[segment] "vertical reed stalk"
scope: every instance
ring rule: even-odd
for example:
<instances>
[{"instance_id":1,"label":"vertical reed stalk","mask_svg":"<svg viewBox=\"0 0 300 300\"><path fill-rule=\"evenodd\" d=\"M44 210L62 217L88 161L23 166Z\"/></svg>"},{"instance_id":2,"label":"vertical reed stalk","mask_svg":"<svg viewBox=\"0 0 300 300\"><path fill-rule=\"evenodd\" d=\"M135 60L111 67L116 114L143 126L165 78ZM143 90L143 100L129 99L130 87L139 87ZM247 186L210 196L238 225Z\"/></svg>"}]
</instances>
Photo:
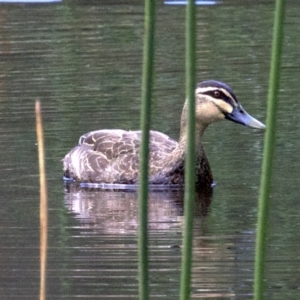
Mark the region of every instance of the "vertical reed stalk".
<instances>
[{"instance_id":1,"label":"vertical reed stalk","mask_svg":"<svg viewBox=\"0 0 300 300\"><path fill-rule=\"evenodd\" d=\"M269 206L270 189L271 183L273 158L275 141L276 126L277 102L280 79L281 55L283 35L283 26L284 16L285 0L278 0L276 1L273 36L270 74L269 81L268 100L267 119L266 124L267 126L264 143L264 148L259 201L258 216L256 242L255 265L254 292L254 299L259 300L264 299L264 286L263 282L264 278L265 256Z\"/></svg>"},{"instance_id":2,"label":"vertical reed stalk","mask_svg":"<svg viewBox=\"0 0 300 300\"><path fill-rule=\"evenodd\" d=\"M45 159L44 143L43 132L43 127L42 122L40 101L36 101L35 105L36 121L36 126L38 149L39 168L40 188L40 296L40 300L46 300L46 276L47 254L47 241L48 235L47 230L48 226L47 203L47 186L46 182Z\"/></svg>"},{"instance_id":3,"label":"vertical reed stalk","mask_svg":"<svg viewBox=\"0 0 300 300\"><path fill-rule=\"evenodd\" d=\"M148 217L148 170L149 148L149 134L151 118L151 93L152 89L154 62L153 64L154 56L155 9L155 0L145 0L145 20L144 25L145 29L144 36L143 67L142 90L141 124L142 136L142 142L140 156L140 175L139 204L139 234L138 238L139 258L139 300L145 300L149 299L148 266Z\"/></svg>"},{"instance_id":4,"label":"vertical reed stalk","mask_svg":"<svg viewBox=\"0 0 300 300\"><path fill-rule=\"evenodd\" d=\"M180 297L181 300L186 300L190 299L191 271L192 258L193 226L193 216L195 196L195 100L196 52L196 10L194 0L189 0L186 11L186 91L188 102L188 136L187 153L185 163L185 188L184 211L184 221L183 250L181 268L181 274Z\"/></svg>"}]
</instances>

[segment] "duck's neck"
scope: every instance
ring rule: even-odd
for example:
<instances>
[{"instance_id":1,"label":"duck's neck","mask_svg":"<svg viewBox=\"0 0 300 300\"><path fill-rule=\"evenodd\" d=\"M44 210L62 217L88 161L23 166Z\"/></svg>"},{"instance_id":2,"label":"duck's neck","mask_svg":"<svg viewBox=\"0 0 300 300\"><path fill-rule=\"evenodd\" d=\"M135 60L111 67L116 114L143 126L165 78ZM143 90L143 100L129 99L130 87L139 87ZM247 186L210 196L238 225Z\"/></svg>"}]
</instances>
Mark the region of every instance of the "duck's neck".
<instances>
[{"instance_id":1,"label":"duck's neck","mask_svg":"<svg viewBox=\"0 0 300 300\"><path fill-rule=\"evenodd\" d=\"M181 127L179 140L177 145L173 151L161 162L160 169L154 168L150 170L151 174L151 181L155 183L184 184L184 172L185 162L187 143L187 120L184 108L181 118ZM210 169L201 145L201 139L204 132L207 126L197 123L196 122L195 131L195 139L196 169L197 183L201 182L202 176L206 181L207 174L205 173L209 173L209 177L210 183L212 181Z\"/></svg>"},{"instance_id":2,"label":"duck's neck","mask_svg":"<svg viewBox=\"0 0 300 300\"><path fill-rule=\"evenodd\" d=\"M178 143L174 150L167 156L161 164L159 172L155 167L152 171L151 181L157 183L184 184L184 174L186 151L188 141L187 132L187 122L186 106L185 106L182 113L181 120L181 124L180 135ZM196 180L197 186L204 184L211 185L212 181L212 177L209 165L207 160L203 149L201 143L201 139L204 132L207 127L204 123L196 122L195 129L195 146L196 162L195 160Z\"/></svg>"},{"instance_id":3,"label":"duck's neck","mask_svg":"<svg viewBox=\"0 0 300 300\"><path fill-rule=\"evenodd\" d=\"M178 146L185 150L187 143L188 136L187 135L188 120L186 112L186 109L184 109L181 116L181 122L180 133L179 142L178 140L179 145ZM201 140L204 132L207 127L207 125L197 122L196 121L195 128L195 149L197 153L201 146Z\"/></svg>"}]
</instances>

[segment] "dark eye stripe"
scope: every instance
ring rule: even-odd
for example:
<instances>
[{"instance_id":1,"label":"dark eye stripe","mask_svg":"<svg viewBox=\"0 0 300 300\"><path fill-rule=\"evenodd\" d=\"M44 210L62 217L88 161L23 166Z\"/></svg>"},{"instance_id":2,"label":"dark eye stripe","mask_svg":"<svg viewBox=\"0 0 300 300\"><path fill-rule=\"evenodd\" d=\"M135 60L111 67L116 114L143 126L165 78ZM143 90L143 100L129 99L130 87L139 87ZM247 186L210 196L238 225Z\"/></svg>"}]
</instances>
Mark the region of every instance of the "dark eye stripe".
<instances>
[{"instance_id":1,"label":"dark eye stripe","mask_svg":"<svg viewBox=\"0 0 300 300\"><path fill-rule=\"evenodd\" d=\"M206 95L214 99L218 100L222 100L227 103L234 107L235 107L239 104L234 94L228 89L227 89L220 87L208 87L210 86L204 87L199 87L201 86L197 87L196 92L199 95ZM218 92L219 92L220 96L216 97L215 93Z\"/></svg>"},{"instance_id":2,"label":"dark eye stripe","mask_svg":"<svg viewBox=\"0 0 300 300\"><path fill-rule=\"evenodd\" d=\"M232 105L236 105L237 102L234 96L228 97L229 96L225 94L222 90L218 89L214 90L212 90L204 92L202 93L204 94L212 97L216 99L221 99L228 103ZM216 91L219 92L219 97L215 97L215 93Z\"/></svg>"}]
</instances>

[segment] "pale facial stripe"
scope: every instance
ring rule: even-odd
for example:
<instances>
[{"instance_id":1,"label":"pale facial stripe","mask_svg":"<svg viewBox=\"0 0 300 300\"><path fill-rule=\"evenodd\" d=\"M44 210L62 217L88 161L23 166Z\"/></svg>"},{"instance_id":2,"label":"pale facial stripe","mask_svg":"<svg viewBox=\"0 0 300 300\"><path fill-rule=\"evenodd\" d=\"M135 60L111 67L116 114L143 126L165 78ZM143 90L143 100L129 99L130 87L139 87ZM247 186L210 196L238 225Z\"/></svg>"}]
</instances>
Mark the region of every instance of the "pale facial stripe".
<instances>
[{"instance_id":1,"label":"pale facial stripe","mask_svg":"<svg viewBox=\"0 0 300 300\"><path fill-rule=\"evenodd\" d=\"M226 89L219 87L198 87L196 90L196 95L202 95L206 97L216 104L222 111L226 113L230 113L233 111L233 107L235 107L238 105L237 100L233 97L231 93L229 93ZM213 92L214 91L218 91L224 95L229 99L232 101L229 101L229 102L223 99L221 98L223 97L217 98L214 97L211 95L206 94L209 92Z\"/></svg>"}]
</instances>

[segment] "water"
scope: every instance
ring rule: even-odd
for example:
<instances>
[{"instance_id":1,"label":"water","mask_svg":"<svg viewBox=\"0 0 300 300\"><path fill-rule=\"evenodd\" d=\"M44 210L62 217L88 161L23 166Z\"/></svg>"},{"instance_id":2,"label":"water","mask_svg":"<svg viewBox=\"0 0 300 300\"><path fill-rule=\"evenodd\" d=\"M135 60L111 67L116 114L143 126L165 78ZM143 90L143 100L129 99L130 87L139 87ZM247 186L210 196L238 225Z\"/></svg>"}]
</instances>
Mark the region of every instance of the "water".
<instances>
[{"instance_id":1,"label":"water","mask_svg":"<svg viewBox=\"0 0 300 300\"><path fill-rule=\"evenodd\" d=\"M99 128L138 129L139 117L143 28L143 8L138 1L118 1L69 1L48 5L0 5L0 95L1 207L0 212L1 244L0 299L35 299L39 290L39 197L34 108L34 99L41 98L45 131L49 198L49 240L47 277L48 299L137 299L137 194L132 192L69 190L63 186L61 160L66 152L75 145L81 134ZM260 168L262 156L263 133L226 121L209 127L205 134L204 145L217 184L212 195L201 195L195 212L192 298L251 299L253 276L255 231ZM278 120L278 129L270 215L266 278L266 299L297 299L300 287L299 214L300 207L298 193L300 163L298 157L300 123L298 117L298 71L300 64L298 47L299 33L299 13L297 1L289 1L287 8L282 76ZM274 1L253 1L249 4L241 1L224 1L218 5L198 7L198 81L213 78L230 84L246 110L261 121L265 119L273 9ZM179 131L179 118L184 98L184 6L169 6L158 3L156 68L155 87L153 101L153 129L161 131L176 139ZM183 216L182 196L178 191L150 193L150 278L152 299L176 299L178 294Z\"/></svg>"}]
</instances>

